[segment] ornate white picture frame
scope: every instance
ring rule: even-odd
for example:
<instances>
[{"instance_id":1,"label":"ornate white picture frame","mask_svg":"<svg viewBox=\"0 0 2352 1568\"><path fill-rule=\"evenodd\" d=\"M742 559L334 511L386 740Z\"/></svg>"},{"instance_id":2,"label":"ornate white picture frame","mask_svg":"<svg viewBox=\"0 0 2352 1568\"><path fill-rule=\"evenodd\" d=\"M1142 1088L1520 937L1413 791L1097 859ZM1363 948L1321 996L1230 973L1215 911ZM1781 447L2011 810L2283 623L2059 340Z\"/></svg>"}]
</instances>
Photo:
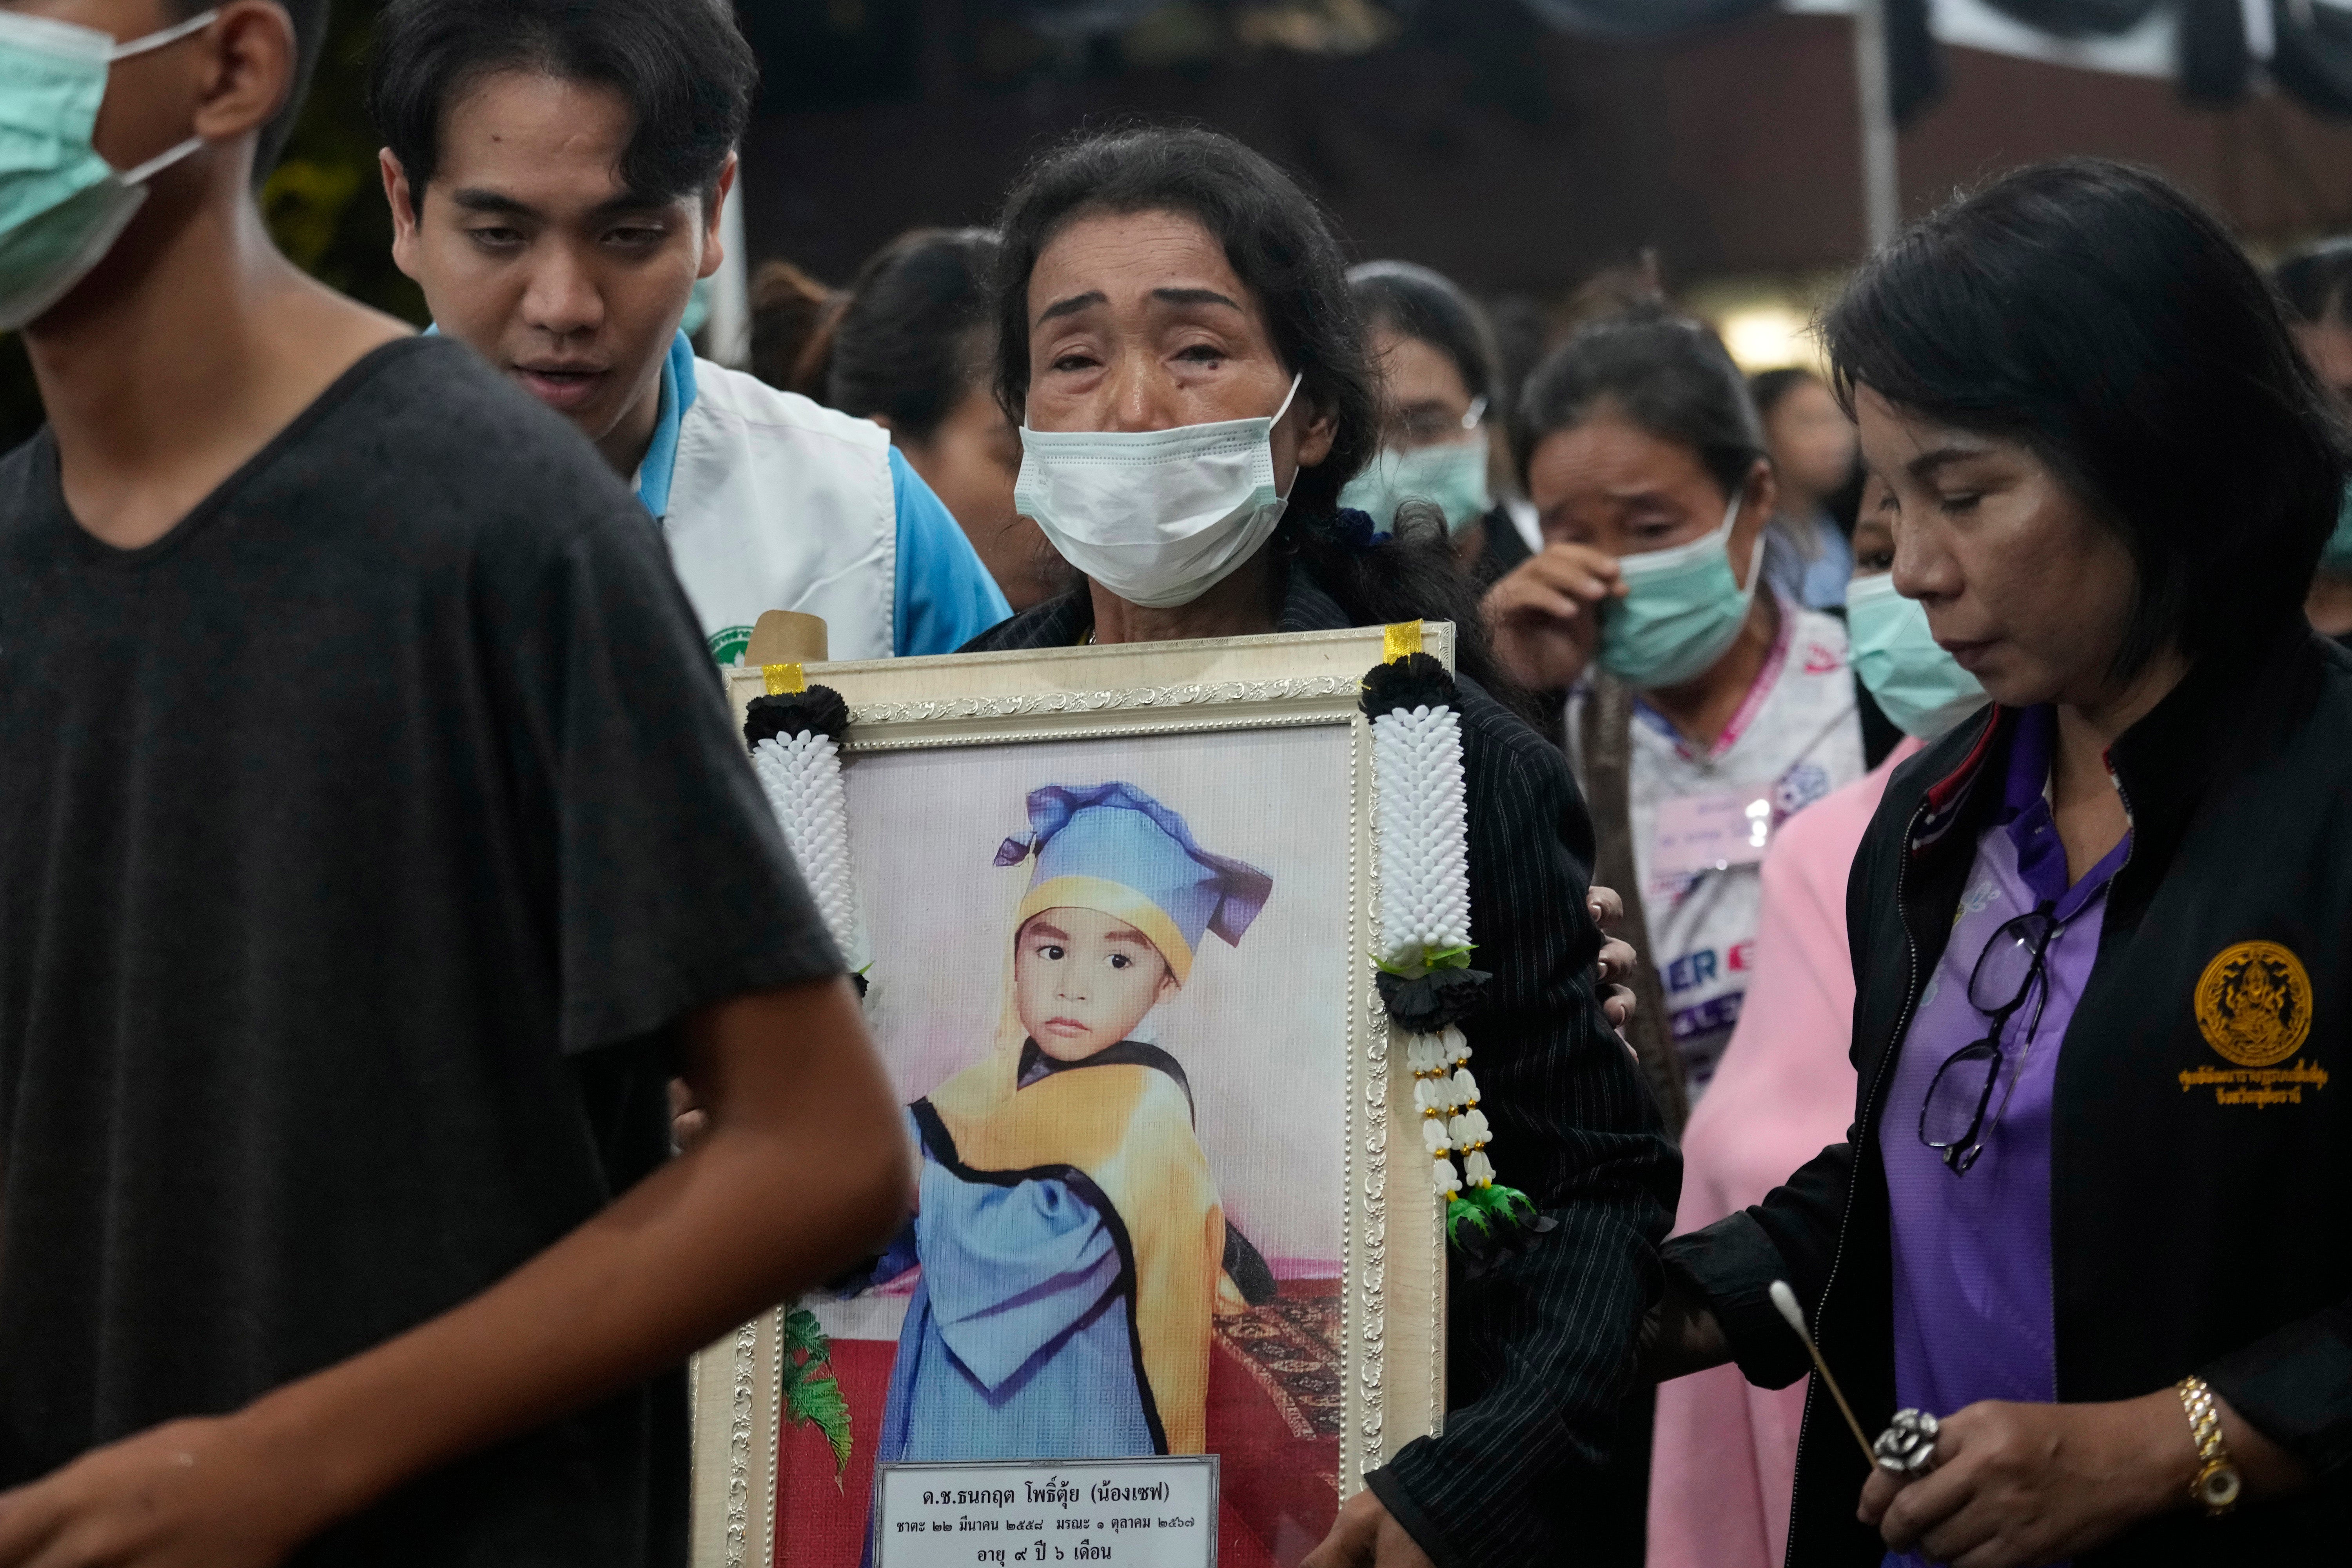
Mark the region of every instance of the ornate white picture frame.
<instances>
[{"instance_id":1,"label":"ornate white picture frame","mask_svg":"<svg viewBox=\"0 0 2352 1568\"><path fill-rule=\"evenodd\" d=\"M1192 781L1166 804L1190 815L1208 847L1252 855L1274 868L1274 909L1286 893L1285 833L1263 827L1245 843L1244 815L1275 813L1267 779L1296 764L1330 785L1312 805L1330 847L1292 899L1319 888L1316 906L1345 951L1331 953L1335 1093L1326 1100L1339 1120L1327 1193L1337 1246L1336 1386L1321 1416L1338 1428L1332 1507L1408 1441L1438 1429L1444 1412L1445 1194L1432 1184L1423 1138L1430 1108L1375 982L1383 942L1374 728L1360 706L1364 675L1395 652L1394 635L1370 630L790 667L789 676L750 668L728 672L738 716L772 688L828 687L846 702L849 722L835 746L855 843L883 859L933 828L913 801L948 777L1015 828L1022 784L1067 773ZM792 1549L793 1512L777 1500L792 1442L783 1390L798 1363L782 1308L705 1350L694 1360L693 1563L699 1568L820 1568L807 1549ZM786 829L854 965L873 962L868 1012L887 1058L909 1038L905 942L892 960L889 868L832 863L804 820ZM960 900L952 878L940 883L941 901L988 906L973 919L1001 931L1006 905L991 898ZM1414 637L1422 650L1452 666L1452 627L1431 622ZM777 784L771 756L761 768L781 816L823 812ZM1230 784L1203 785L1200 761L1242 752ZM970 832L932 854L941 866L979 853ZM855 1303L818 1310L836 1335L857 1323ZM1202 972L1252 950L1203 942ZM1314 1542L1267 1542L1269 1561L1295 1562ZM938 1075L908 1080L901 1060L902 1089L925 1095ZM1213 1115L1213 1090L1197 1084L1201 1119ZM1246 1479L1226 1458L1227 1497ZM877 826L865 817L887 811L914 819ZM919 785L891 775L930 769Z\"/></svg>"}]
</instances>

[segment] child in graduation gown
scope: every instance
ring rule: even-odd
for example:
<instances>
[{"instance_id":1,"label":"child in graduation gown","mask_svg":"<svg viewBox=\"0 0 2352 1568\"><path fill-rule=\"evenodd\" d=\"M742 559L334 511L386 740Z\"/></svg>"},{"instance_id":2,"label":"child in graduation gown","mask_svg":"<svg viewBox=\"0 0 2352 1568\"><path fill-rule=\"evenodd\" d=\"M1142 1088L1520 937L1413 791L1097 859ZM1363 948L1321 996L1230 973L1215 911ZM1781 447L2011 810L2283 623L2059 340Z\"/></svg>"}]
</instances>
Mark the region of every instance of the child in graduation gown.
<instances>
[{"instance_id":1,"label":"child in graduation gown","mask_svg":"<svg viewBox=\"0 0 2352 1568\"><path fill-rule=\"evenodd\" d=\"M1003 843L997 865L1035 864L1013 924L1013 1009L1017 1023L989 1057L955 1076L909 1110L922 1158L918 1214L876 1278L922 1266L898 1342L877 1454L881 1461L1102 1457L1203 1452L1211 1328L1229 1252L1219 1193L1195 1134L1189 1080L1169 1053L1129 1037L1146 1016L1184 984L1206 933L1237 944L1272 890L1265 872L1197 847L1182 817L1129 783L1044 787L1028 795L1031 834Z\"/></svg>"}]
</instances>

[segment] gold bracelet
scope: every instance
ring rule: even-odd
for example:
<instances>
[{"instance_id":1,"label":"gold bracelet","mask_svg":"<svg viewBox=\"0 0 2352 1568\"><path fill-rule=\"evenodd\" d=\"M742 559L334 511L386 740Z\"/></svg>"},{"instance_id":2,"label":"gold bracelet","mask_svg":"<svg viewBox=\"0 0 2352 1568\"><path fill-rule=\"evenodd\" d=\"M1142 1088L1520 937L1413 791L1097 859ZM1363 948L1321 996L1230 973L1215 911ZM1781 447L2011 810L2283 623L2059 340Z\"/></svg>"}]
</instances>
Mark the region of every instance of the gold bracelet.
<instances>
[{"instance_id":1,"label":"gold bracelet","mask_svg":"<svg viewBox=\"0 0 2352 1568\"><path fill-rule=\"evenodd\" d=\"M2232 1510L2242 1491L2242 1479L2224 1441L2219 1414L2211 1389L2200 1379L2192 1375L2175 1385L2190 1426L2201 1468L2189 1488L2191 1500L2204 1508L2210 1518L2221 1518Z\"/></svg>"}]
</instances>

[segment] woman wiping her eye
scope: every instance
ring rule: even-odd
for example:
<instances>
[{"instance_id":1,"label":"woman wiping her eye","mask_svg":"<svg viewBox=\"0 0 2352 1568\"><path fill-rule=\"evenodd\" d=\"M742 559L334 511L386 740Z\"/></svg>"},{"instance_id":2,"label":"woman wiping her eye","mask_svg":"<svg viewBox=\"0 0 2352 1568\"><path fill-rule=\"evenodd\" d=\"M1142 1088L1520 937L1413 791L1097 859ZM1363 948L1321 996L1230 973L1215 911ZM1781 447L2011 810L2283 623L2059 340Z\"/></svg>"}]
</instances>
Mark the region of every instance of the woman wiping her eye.
<instances>
[{"instance_id":1,"label":"woman wiping her eye","mask_svg":"<svg viewBox=\"0 0 2352 1568\"><path fill-rule=\"evenodd\" d=\"M1631 942L1652 960L1641 985L1653 985L1629 1035L1675 1120L1706 1090L1754 977L1759 868L1773 836L1790 817L1864 773L1867 756L1843 626L1769 584L1764 563L1779 485L1744 379L1705 328L1651 309L1585 329L1531 374L1515 417L1514 447L1547 546L1496 586L1486 602L1503 656L1528 683L1566 691L1566 737L1599 830L1595 878L1624 894Z\"/></svg>"}]
</instances>

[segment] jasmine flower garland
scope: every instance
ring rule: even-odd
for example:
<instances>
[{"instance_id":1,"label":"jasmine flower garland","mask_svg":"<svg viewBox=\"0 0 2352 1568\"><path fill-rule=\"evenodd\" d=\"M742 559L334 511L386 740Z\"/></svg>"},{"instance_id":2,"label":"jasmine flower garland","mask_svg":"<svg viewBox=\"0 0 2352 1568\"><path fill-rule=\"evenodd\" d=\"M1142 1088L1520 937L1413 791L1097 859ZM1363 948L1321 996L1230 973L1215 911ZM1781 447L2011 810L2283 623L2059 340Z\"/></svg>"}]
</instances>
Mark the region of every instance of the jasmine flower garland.
<instances>
[{"instance_id":1,"label":"jasmine flower garland","mask_svg":"<svg viewBox=\"0 0 2352 1568\"><path fill-rule=\"evenodd\" d=\"M1443 663L1419 651L1401 651L1364 678L1361 705L1372 724L1381 881L1379 987L1388 1013L1402 1031L1435 1192L1447 1202L1446 1232L1474 1276L1517 1254L1532 1236L1555 1227L1523 1193L1499 1183L1488 1149L1493 1133L1468 1063L1473 1051L1457 1023L1475 1009L1489 974L1471 968L1466 802L1457 689ZM1391 649L1417 649L1417 626L1391 628Z\"/></svg>"},{"instance_id":2,"label":"jasmine flower garland","mask_svg":"<svg viewBox=\"0 0 2352 1568\"><path fill-rule=\"evenodd\" d=\"M855 882L838 744L849 723L845 703L835 689L822 686L807 687L798 665L763 666L768 694L751 700L743 730L757 777L800 872L836 946L854 969L852 977L862 997L867 986L863 965L864 936ZM837 1486L854 1447L850 1409L831 1367L829 1339L808 1307L795 1303L779 1315L782 1347L781 1387L789 1421L819 1428L835 1452Z\"/></svg>"},{"instance_id":3,"label":"jasmine flower garland","mask_svg":"<svg viewBox=\"0 0 2352 1568\"><path fill-rule=\"evenodd\" d=\"M838 742L849 724L846 705L837 692L827 687L803 687L798 666L767 667L770 694L751 700L744 730L755 772L803 878L838 950L852 967L862 994L865 988L866 944L855 879Z\"/></svg>"}]
</instances>

